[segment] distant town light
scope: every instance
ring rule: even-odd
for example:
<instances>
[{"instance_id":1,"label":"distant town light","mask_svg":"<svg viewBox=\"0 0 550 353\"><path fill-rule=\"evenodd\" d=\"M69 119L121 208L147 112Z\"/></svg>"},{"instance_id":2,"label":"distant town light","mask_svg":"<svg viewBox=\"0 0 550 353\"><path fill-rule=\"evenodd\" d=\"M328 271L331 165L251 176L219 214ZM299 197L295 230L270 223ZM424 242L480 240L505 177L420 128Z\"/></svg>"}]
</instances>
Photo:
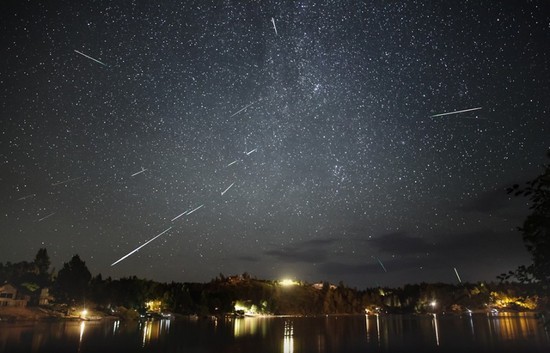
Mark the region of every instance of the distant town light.
<instances>
[{"instance_id":1,"label":"distant town light","mask_svg":"<svg viewBox=\"0 0 550 353\"><path fill-rule=\"evenodd\" d=\"M81 312L81 317L84 318L87 316L88 312L88 311L87 309L83 309Z\"/></svg>"},{"instance_id":2,"label":"distant town light","mask_svg":"<svg viewBox=\"0 0 550 353\"><path fill-rule=\"evenodd\" d=\"M290 286L299 285L299 282L295 281L291 279L284 279L280 281L279 280L279 284L283 286Z\"/></svg>"}]
</instances>

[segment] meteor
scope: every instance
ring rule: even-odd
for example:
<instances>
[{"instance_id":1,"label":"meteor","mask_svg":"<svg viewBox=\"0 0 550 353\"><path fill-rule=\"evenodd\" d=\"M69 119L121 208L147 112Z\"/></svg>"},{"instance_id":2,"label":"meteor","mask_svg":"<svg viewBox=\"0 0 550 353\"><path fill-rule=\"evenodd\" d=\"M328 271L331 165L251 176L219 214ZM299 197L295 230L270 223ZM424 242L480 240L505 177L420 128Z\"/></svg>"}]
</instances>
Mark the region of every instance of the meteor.
<instances>
[{"instance_id":1,"label":"meteor","mask_svg":"<svg viewBox=\"0 0 550 353\"><path fill-rule=\"evenodd\" d=\"M73 50L77 53L83 56L100 64L104 66L108 67L108 65L96 59L81 52L76 50Z\"/></svg>"},{"instance_id":2,"label":"meteor","mask_svg":"<svg viewBox=\"0 0 550 353\"><path fill-rule=\"evenodd\" d=\"M154 240L161 236L173 228L171 227L170 227L165 230L149 240L140 246L124 256L118 260L111 264L111 267L122 261L133 254L138 251L145 246Z\"/></svg>"},{"instance_id":3,"label":"meteor","mask_svg":"<svg viewBox=\"0 0 550 353\"><path fill-rule=\"evenodd\" d=\"M272 16L271 21L273 23L273 27L276 35L278 35L278 34L274 18Z\"/></svg>"},{"instance_id":4,"label":"meteor","mask_svg":"<svg viewBox=\"0 0 550 353\"><path fill-rule=\"evenodd\" d=\"M461 283L462 283L461 279L455 266L454 268L453 268L457 278L460 284Z\"/></svg>"},{"instance_id":5,"label":"meteor","mask_svg":"<svg viewBox=\"0 0 550 353\"><path fill-rule=\"evenodd\" d=\"M480 110L483 108L481 107L475 107L477 108L473 108L462 110L450 112L441 113L429 116L431 117L431 118L457 114L473 111Z\"/></svg>"},{"instance_id":6,"label":"meteor","mask_svg":"<svg viewBox=\"0 0 550 353\"><path fill-rule=\"evenodd\" d=\"M248 152L246 152L246 154L247 156L251 154L252 153L257 151L257 148L256 148Z\"/></svg>"},{"instance_id":7,"label":"meteor","mask_svg":"<svg viewBox=\"0 0 550 353\"><path fill-rule=\"evenodd\" d=\"M236 112L229 117L232 117L238 114L246 109L255 103L256 102L252 102Z\"/></svg>"},{"instance_id":8,"label":"meteor","mask_svg":"<svg viewBox=\"0 0 550 353\"><path fill-rule=\"evenodd\" d=\"M201 205L192 210L187 213L187 215L189 215L198 210L204 206L204 205L205 204Z\"/></svg>"},{"instance_id":9,"label":"meteor","mask_svg":"<svg viewBox=\"0 0 550 353\"><path fill-rule=\"evenodd\" d=\"M228 167L238 162L238 160L234 160L234 161L230 163L225 167Z\"/></svg>"},{"instance_id":10,"label":"meteor","mask_svg":"<svg viewBox=\"0 0 550 353\"><path fill-rule=\"evenodd\" d=\"M379 258L375 257L375 258L378 262L384 271L385 272L387 273L387 270L383 264L380 260Z\"/></svg>"},{"instance_id":11,"label":"meteor","mask_svg":"<svg viewBox=\"0 0 550 353\"><path fill-rule=\"evenodd\" d=\"M182 216L187 214L189 211L189 210L186 211L177 216L171 220L172 222L176 220Z\"/></svg>"},{"instance_id":12,"label":"meteor","mask_svg":"<svg viewBox=\"0 0 550 353\"><path fill-rule=\"evenodd\" d=\"M18 201L23 200L34 197L35 196L37 195L35 194L29 194L31 195L24 196L16 200Z\"/></svg>"},{"instance_id":13,"label":"meteor","mask_svg":"<svg viewBox=\"0 0 550 353\"><path fill-rule=\"evenodd\" d=\"M234 182L230 185L223 191L221 193L222 196L236 183Z\"/></svg>"},{"instance_id":14,"label":"meteor","mask_svg":"<svg viewBox=\"0 0 550 353\"><path fill-rule=\"evenodd\" d=\"M80 179L82 177L75 177L77 178L72 178L67 180L58 182L51 184L51 186L56 186L62 184L68 183L72 181Z\"/></svg>"},{"instance_id":15,"label":"meteor","mask_svg":"<svg viewBox=\"0 0 550 353\"><path fill-rule=\"evenodd\" d=\"M40 222L48 218L49 218L55 214L56 213L51 213L47 215L46 216L39 219L38 222Z\"/></svg>"},{"instance_id":16,"label":"meteor","mask_svg":"<svg viewBox=\"0 0 550 353\"><path fill-rule=\"evenodd\" d=\"M133 177L142 173L148 170L142 167L143 168L139 171L131 175L131 177Z\"/></svg>"}]
</instances>

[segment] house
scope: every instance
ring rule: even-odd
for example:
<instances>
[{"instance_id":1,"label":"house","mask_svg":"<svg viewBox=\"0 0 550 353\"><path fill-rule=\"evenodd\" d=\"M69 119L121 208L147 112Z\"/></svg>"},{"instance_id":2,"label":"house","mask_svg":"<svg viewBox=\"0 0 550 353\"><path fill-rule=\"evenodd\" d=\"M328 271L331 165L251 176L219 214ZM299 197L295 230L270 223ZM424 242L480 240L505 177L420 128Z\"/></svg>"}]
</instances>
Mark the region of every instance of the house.
<instances>
[{"instance_id":1,"label":"house","mask_svg":"<svg viewBox=\"0 0 550 353\"><path fill-rule=\"evenodd\" d=\"M0 307L26 307L29 300L28 295L23 298L19 297L18 294L17 288L10 284L7 283L0 286Z\"/></svg>"},{"instance_id":2,"label":"house","mask_svg":"<svg viewBox=\"0 0 550 353\"><path fill-rule=\"evenodd\" d=\"M40 292L40 294L38 304L39 305L41 306L48 305L54 300L53 296L49 293L49 288L42 288Z\"/></svg>"}]
</instances>

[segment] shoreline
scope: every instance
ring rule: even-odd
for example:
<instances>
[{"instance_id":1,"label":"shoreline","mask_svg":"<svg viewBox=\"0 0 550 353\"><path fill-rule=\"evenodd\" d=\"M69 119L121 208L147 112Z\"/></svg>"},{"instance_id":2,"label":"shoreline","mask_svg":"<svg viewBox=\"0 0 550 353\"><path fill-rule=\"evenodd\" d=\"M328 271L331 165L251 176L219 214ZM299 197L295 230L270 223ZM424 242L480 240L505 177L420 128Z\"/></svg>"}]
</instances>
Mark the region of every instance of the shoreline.
<instances>
[{"instance_id":1,"label":"shoreline","mask_svg":"<svg viewBox=\"0 0 550 353\"><path fill-rule=\"evenodd\" d=\"M124 320L123 318L111 315L105 315L98 313L85 318L73 315L64 315L59 312L39 307L0 307L0 323L42 322L80 321L91 322L114 320ZM454 316L477 315L485 314L490 315L498 315L503 314L507 315L520 314L536 315L542 313L542 311L532 310L534 311L523 311L501 310L496 313L492 313L486 310L474 310L471 312L436 312L440 315L450 317ZM278 315L259 315L251 317L244 317L232 316L237 319L291 317L327 317L350 316L374 316L377 314L371 314L357 313L353 314L349 313L344 313L340 314L299 315L286 314ZM386 313L379 314L379 316L407 315L419 316L432 315L433 314L428 312L426 313ZM177 320L199 318L197 315L188 315L174 314L173 319ZM222 316L227 317L231 316L230 313Z\"/></svg>"}]
</instances>

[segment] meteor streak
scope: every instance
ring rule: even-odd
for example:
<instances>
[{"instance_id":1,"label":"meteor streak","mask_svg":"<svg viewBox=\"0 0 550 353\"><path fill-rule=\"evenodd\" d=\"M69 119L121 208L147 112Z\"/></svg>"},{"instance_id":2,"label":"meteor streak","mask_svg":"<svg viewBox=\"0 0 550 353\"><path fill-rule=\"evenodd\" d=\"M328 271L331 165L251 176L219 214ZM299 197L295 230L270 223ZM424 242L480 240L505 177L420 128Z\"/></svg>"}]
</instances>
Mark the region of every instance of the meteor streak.
<instances>
[{"instance_id":1,"label":"meteor streak","mask_svg":"<svg viewBox=\"0 0 550 353\"><path fill-rule=\"evenodd\" d=\"M473 108L462 110L450 112L448 112L432 115L430 116L431 118L457 114L467 112L473 111L480 110L483 108L481 107L475 107L477 108Z\"/></svg>"},{"instance_id":2,"label":"meteor streak","mask_svg":"<svg viewBox=\"0 0 550 353\"><path fill-rule=\"evenodd\" d=\"M236 183L234 182L230 185L223 191L221 193L222 196Z\"/></svg>"},{"instance_id":3,"label":"meteor streak","mask_svg":"<svg viewBox=\"0 0 550 353\"><path fill-rule=\"evenodd\" d=\"M24 196L18 199L17 200L17 201L24 200L28 198L31 198L37 195L35 194L29 194L31 195Z\"/></svg>"},{"instance_id":4,"label":"meteor streak","mask_svg":"<svg viewBox=\"0 0 550 353\"><path fill-rule=\"evenodd\" d=\"M107 67L108 65L96 59L81 52L76 50L73 50L77 53L83 56L100 64Z\"/></svg>"},{"instance_id":5,"label":"meteor streak","mask_svg":"<svg viewBox=\"0 0 550 353\"><path fill-rule=\"evenodd\" d=\"M232 162L227 165L227 167L228 167L238 162L238 160L236 160Z\"/></svg>"},{"instance_id":6,"label":"meteor streak","mask_svg":"<svg viewBox=\"0 0 550 353\"><path fill-rule=\"evenodd\" d=\"M272 16L271 21L272 21L274 30L276 35L278 35L278 34L274 18Z\"/></svg>"},{"instance_id":7,"label":"meteor streak","mask_svg":"<svg viewBox=\"0 0 550 353\"><path fill-rule=\"evenodd\" d=\"M189 215L203 207L205 205L201 205L192 210L187 213L187 215Z\"/></svg>"},{"instance_id":8,"label":"meteor streak","mask_svg":"<svg viewBox=\"0 0 550 353\"><path fill-rule=\"evenodd\" d=\"M172 222L184 215L185 215L190 211L188 210L184 212L177 216L171 220Z\"/></svg>"},{"instance_id":9,"label":"meteor streak","mask_svg":"<svg viewBox=\"0 0 550 353\"><path fill-rule=\"evenodd\" d=\"M48 218L49 218L55 214L56 213L51 213L47 215L46 216L39 219L38 222L40 222Z\"/></svg>"},{"instance_id":10,"label":"meteor streak","mask_svg":"<svg viewBox=\"0 0 550 353\"><path fill-rule=\"evenodd\" d=\"M256 148L248 152L246 152L246 154L247 156L251 154L252 153L257 151L257 148Z\"/></svg>"},{"instance_id":11,"label":"meteor streak","mask_svg":"<svg viewBox=\"0 0 550 353\"><path fill-rule=\"evenodd\" d=\"M170 227L165 230L149 240L140 246L129 253L118 260L111 264L111 267L122 261L133 254L138 251L145 246L154 240L161 236L173 228L171 227Z\"/></svg>"},{"instance_id":12,"label":"meteor streak","mask_svg":"<svg viewBox=\"0 0 550 353\"><path fill-rule=\"evenodd\" d=\"M229 117L232 117L238 114L249 107L255 103L256 102L252 102L236 112Z\"/></svg>"},{"instance_id":13,"label":"meteor streak","mask_svg":"<svg viewBox=\"0 0 550 353\"><path fill-rule=\"evenodd\" d=\"M387 270L383 264L380 260L379 258L375 257L375 258L378 262L384 271L385 272L387 273Z\"/></svg>"},{"instance_id":14,"label":"meteor streak","mask_svg":"<svg viewBox=\"0 0 550 353\"><path fill-rule=\"evenodd\" d=\"M82 178L80 177L75 177L77 178L72 178L64 181L58 182L51 184L51 186L56 186L62 184L68 183L75 180Z\"/></svg>"},{"instance_id":15,"label":"meteor streak","mask_svg":"<svg viewBox=\"0 0 550 353\"><path fill-rule=\"evenodd\" d=\"M460 284L461 283L462 283L461 279L455 266L454 268L453 268L457 278Z\"/></svg>"},{"instance_id":16,"label":"meteor streak","mask_svg":"<svg viewBox=\"0 0 550 353\"><path fill-rule=\"evenodd\" d=\"M142 173L148 170L146 168L145 170L142 166L142 169L139 171L131 175L131 177L133 177Z\"/></svg>"}]
</instances>

